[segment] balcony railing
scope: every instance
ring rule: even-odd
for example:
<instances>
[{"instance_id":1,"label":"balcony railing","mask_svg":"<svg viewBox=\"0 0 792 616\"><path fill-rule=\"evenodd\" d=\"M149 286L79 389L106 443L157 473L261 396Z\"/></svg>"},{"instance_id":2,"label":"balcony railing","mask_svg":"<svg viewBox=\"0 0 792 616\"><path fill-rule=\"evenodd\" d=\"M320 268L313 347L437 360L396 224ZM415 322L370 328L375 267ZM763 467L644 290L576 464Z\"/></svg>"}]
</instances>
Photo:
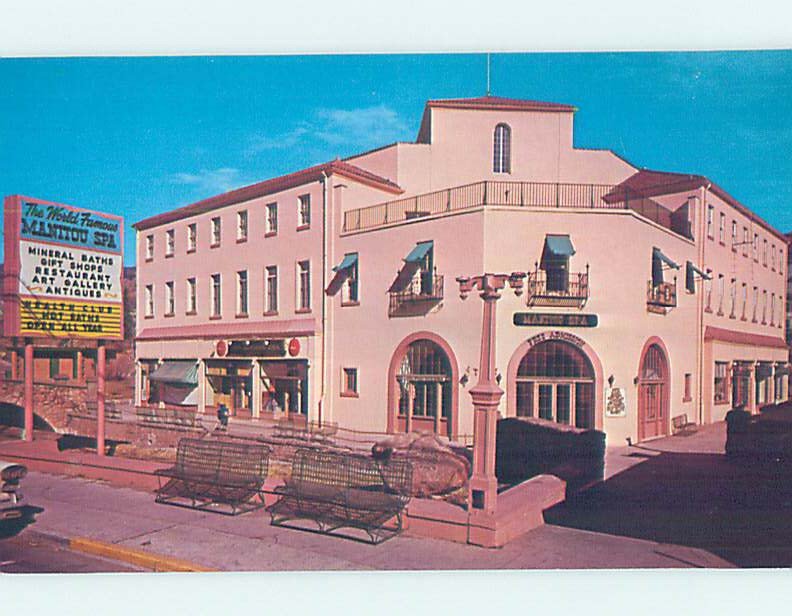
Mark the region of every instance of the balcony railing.
<instances>
[{"instance_id":1,"label":"balcony railing","mask_svg":"<svg viewBox=\"0 0 792 616\"><path fill-rule=\"evenodd\" d=\"M444 275L429 274L416 276L404 291L390 292L389 305L389 317L414 316L425 314L441 301L444 295Z\"/></svg>"},{"instance_id":2,"label":"balcony railing","mask_svg":"<svg viewBox=\"0 0 792 616\"><path fill-rule=\"evenodd\" d=\"M691 238L689 221L679 212L672 212L652 199L638 196L625 189L617 189L613 185L536 182L482 181L465 185L351 210L344 212L343 233L370 229L414 219L446 214L483 206L525 207L554 209L569 208L601 210L631 210L685 237Z\"/></svg>"},{"instance_id":3,"label":"balcony railing","mask_svg":"<svg viewBox=\"0 0 792 616\"><path fill-rule=\"evenodd\" d=\"M663 282L656 286L649 280L647 284L647 305L662 308L672 308L677 306L677 296L676 281L672 282Z\"/></svg>"},{"instance_id":4,"label":"balcony railing","mask_svg":"<svg viewBox=\"0 0 792 616\"><path fill-rule=\"evenodd\" d=\"M568 279L559 280L552 276L549 285L547 271L539 270L529 273L526 282L525 292L528 306L535 306L583 307L588 299L589 295L589 276L587 267L587 272L577 273L568 273Z\"/></svg>"}]
</instances>

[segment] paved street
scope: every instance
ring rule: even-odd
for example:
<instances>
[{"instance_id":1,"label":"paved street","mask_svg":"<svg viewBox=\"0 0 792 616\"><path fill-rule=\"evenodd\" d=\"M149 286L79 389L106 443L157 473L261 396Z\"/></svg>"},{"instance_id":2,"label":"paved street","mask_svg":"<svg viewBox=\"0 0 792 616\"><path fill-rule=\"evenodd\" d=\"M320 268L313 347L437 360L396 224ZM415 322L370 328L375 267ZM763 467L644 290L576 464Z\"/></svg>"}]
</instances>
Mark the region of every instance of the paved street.
<instances>
[{"instance_id":1,"label":"paved street","mask_svg":"<svg viewBox=\"0 0 792 616\"><path fill-rule=\"evenodd\" d=\"M63 543L28 530L16 536L0 540L0 573L84 573L107 572L128 572L141 570L130 565L80 553L69 549Z\"/></svg>"}]
</instances>

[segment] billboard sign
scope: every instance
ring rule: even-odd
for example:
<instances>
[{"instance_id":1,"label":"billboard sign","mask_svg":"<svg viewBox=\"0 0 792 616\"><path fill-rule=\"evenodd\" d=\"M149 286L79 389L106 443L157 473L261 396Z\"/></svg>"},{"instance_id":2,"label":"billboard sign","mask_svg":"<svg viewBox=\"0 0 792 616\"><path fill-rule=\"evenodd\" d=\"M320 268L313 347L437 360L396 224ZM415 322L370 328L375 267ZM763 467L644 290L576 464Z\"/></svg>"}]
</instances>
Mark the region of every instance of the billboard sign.
<instances>
[{"instance_id":1,"label":"billboard sign","mask_svg":"<svg viewBox=\"0 0 792 616\"><path fill-rule=\"evenodd\" d=\"M88 339L123 339L123 218L107 214L21 196L10 196L4 202L5 255L4 298L4 335Z\"/></svg>"}]
</instances>

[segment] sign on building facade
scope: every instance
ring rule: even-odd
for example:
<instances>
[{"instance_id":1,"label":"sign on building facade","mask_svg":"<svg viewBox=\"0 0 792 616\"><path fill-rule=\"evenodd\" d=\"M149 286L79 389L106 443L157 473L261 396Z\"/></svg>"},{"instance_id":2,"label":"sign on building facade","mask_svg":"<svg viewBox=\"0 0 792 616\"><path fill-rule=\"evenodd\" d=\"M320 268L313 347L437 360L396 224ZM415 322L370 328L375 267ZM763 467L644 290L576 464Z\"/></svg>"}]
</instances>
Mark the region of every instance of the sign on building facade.
<instances>
[{"instance_id":1,"label":"sign on building facade","mask_svg":"<svg viewBox=\"0 0 792 616\"><path fill-rule=\"evenodd\" d=\"M4 335L13 336L119 340L123 338L123 218L97 212L20 196L6 197L4 204L5 258L6 267L4 285L5 306Z\"/></svg>"}]
</instances>

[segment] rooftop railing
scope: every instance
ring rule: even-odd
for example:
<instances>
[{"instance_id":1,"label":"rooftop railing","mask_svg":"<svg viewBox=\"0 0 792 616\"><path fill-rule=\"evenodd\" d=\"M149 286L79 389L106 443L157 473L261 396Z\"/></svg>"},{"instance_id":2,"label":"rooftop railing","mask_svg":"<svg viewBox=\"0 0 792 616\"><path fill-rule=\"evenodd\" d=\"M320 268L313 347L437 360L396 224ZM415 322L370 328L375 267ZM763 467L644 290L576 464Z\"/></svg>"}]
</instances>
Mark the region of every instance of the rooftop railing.
<instances>
[{"instance_id":1,"label":"rooftop railing","mask_svg":"<svg viewBox=\"0 0 792 616\"><path fill-rule=\"evenodd\" d=\"M483 206L525 207L555 209L567 208L603 210L631 210L685 237L691 237L688 221L677 220L673 213L652 199L632 196L625 188L617 191L614 185L535 182L481 181L478 182L346 211L343 220L343 232L352 232L372 229L391 224L432 216L443 215Z\"/></svg>"}]
</instances>

